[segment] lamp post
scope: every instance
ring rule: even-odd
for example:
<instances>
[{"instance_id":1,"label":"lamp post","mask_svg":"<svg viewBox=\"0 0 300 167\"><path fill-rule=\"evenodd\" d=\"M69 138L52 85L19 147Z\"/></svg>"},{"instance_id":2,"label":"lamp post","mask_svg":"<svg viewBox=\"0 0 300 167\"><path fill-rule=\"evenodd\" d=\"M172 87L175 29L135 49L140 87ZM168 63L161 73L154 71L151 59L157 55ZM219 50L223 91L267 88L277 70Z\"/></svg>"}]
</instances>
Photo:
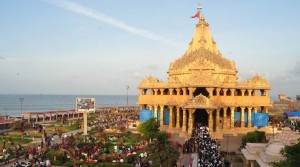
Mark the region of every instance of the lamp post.
<instances>
[{"instance_id":1,"label":"lamp post","mask_svg":"<svg viewBox=\"0 0 300 167\"><path fill-rule=\"evenodd\" d=\"M19 100L21 104L21 119L22 117L22 112L23 108L22 110L22 105L24 98L22 97L20 98L19 99Z\"/></svg>"},{"instance_id":2,"label":"lamp post","mask_svg":"<svg viewBox=\"0 0 300 167\"><path fill-rule=\"evenodd\" d=\"M128 105L128 94L129 86L126 86L127 94L127 107Z\"/></svg>"}]
</instances>

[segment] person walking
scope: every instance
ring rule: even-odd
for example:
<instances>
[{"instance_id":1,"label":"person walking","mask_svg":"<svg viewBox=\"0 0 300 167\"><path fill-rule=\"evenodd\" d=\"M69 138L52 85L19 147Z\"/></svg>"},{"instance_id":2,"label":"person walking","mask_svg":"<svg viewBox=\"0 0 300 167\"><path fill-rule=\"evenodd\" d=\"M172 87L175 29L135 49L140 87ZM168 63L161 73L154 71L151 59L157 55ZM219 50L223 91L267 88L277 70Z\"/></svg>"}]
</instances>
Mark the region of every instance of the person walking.
<instances>
[{"instance_id":1,"label":"person walking","mask_svg":"<svg viewBox=\"0 0 300 167\"><path fill-rule=\"evenodd\" d=\"M51 163L49 159L47 159L46 162L46 167L51 167Z\"/></svg>"}]
</instances>

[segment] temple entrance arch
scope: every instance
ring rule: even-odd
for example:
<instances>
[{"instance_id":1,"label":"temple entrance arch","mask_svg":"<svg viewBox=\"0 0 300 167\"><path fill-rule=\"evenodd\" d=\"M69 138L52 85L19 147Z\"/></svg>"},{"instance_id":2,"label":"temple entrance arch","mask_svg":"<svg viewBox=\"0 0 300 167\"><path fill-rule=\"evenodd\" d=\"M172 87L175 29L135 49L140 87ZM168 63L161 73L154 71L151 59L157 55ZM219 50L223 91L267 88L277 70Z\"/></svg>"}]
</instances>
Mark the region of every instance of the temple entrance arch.
<instances>
[{"instance_id":1,"label":"temple entrance arch","mask_svg":"<svg viewBox=\"0 0 300 167\"><path fill-rule=\"evenodd\" d=\"M209 94L205 88L201 87L197 87L193 95L196 96L200 95L201 94L204 96L208 97L209 95Z\"/></svg>"},{"instance_id":2,"label":"temple entrance arch","mask_svg":"<svg viewBox=\"0 0 300 167\"><path fill-rule=\"evenodd\" d=\"M208 120L209 116L205 109L196 109L194 113L194 124L197 125L199 123L201 123L202 126L208 126Z\"/></svg>"}]
</instances>

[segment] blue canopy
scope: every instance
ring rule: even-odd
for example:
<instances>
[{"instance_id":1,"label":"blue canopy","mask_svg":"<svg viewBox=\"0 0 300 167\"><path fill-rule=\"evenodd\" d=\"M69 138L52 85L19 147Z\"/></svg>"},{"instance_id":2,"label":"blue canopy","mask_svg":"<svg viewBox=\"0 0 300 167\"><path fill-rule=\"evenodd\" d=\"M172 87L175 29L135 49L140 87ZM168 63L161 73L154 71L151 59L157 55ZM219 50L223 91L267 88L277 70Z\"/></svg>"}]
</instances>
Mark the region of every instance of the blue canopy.
<instances>
[{"instance_id":1,"label":"blue canopy","mask_svg":"<svg viewBox=\"0 0 300 167\"><path fill-rule=\"evenodd\" d=\"M300 117L300 112L298 111L291 112L287 111L283 113L285 114L289 117Z\"/></svg>"}]
</instances>

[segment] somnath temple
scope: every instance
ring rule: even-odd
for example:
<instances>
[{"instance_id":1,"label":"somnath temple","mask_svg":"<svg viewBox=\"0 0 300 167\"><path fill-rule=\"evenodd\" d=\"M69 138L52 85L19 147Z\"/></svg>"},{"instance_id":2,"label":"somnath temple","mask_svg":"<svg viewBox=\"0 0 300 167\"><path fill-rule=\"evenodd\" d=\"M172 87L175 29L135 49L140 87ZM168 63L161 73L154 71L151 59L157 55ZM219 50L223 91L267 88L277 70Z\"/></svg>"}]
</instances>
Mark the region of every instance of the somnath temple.
<instances>
[{"instance_id":1,"label":"somnath temple","mask_svg":"<svg viewBox=\"0 0 300 167\"><path fill-rule=\"evenodd\" d=\"M185 54L180 58L170 63L168 72L168 81L164 82L152 76L149 76L142 80L139 86L139 94L138 103L141 109L146 109L151 110L162 128L168 131L176 131L185 135L192 132L193 125L200 123L209 127L211 132L226 133L233 132L237 130L247 131L254 128L251 120L252 113L268 113L268 109L271 105L269 95L270 86L267 81L258 75L252 77L245 81L238 81L238 72L235 65L235 62L224 57L222 55L218 49L216 43L212 37L209 26L204 17L205 16L201 16L196 26L194 35Z\"/></svg>"}]
</instances>

